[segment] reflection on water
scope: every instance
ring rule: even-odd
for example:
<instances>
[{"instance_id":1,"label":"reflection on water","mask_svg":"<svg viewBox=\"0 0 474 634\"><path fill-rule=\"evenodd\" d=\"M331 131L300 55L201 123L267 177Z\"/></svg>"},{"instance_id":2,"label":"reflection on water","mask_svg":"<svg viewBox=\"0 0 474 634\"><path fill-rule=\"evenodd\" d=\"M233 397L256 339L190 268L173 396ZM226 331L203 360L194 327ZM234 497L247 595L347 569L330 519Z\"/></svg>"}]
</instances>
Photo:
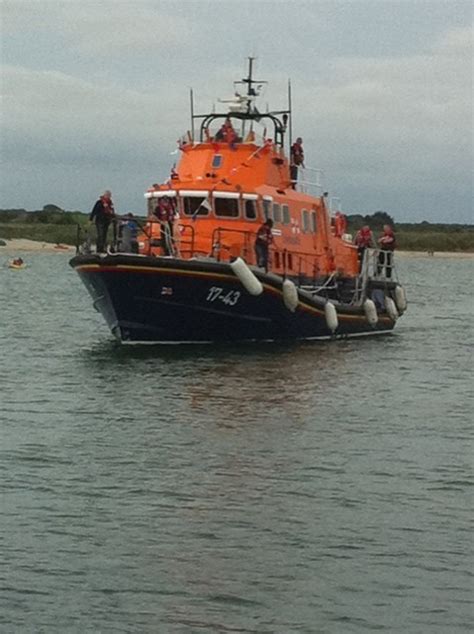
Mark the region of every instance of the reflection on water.
<instances>
[{"instance_id":1,"label":"reflection on water","mask_svg":"<svg viewBox=\"0 0 474 634\"><path fill-rule=\"evenodd\" d=\"M472 303L466 292L472 278L472 262L426 259L401 261L411 306L392 336L310 344L168 347L122 347L112 339L63 255L31 254L30 268L18 274L0 271L3 296L0 343L5 371L0 391L1 546L1 631L86 632L365 632L375 629L392 632L468 632L472 618L472 539L469 526L472 503L472 355Z\"/></svg>"}]
</instances>

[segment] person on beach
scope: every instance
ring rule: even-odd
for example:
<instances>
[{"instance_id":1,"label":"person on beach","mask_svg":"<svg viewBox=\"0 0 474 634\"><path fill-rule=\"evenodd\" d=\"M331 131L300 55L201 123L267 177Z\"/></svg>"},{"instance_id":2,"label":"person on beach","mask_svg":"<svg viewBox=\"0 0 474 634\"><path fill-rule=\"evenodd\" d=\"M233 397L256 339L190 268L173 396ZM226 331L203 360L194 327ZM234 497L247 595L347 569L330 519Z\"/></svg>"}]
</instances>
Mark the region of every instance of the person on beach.
<instances>
[{"instance_id":1,"label":"person on beach","mask_svg":"<svg viewBox=\"0 0 474 634\"><path fill-rule=\"evenodd\" d=\"M258 267L263 268L267 273L268 269L269 246L273 243L273 236L272 231L273 223L273 219L267 219L260 227L257 232L255 244L255 249L257 264Z\"/></svg>"},{"instance_id":2,"label":"person on beach","mask_svg":"<svg viewBox=\"0 0 474 634\"><path fill-rule=\"evenodd\" d=\"M393 253L396 247L396 240L394 232L391 226L387 224L383 228L383 233L378 240L378 244L380 245L380 252L378 258L377 274L380 275L385 266L385 274L387 278L391 278L393 262Z\"/></svg>"},{"instance_id":3,"label":"person on beach","mask_svg":"<svg viewBox=\"0 0 474 634\"><path fill-rule=\"evenodd\" d=\"M102 253L106 251L107 245L107 235L110 224L116 220L115 212L110 190L106 190L102 196L96 202L89 217L89 222L95 222L97 235L96 249L98 253Z\"/></svg>"}]
</instances>

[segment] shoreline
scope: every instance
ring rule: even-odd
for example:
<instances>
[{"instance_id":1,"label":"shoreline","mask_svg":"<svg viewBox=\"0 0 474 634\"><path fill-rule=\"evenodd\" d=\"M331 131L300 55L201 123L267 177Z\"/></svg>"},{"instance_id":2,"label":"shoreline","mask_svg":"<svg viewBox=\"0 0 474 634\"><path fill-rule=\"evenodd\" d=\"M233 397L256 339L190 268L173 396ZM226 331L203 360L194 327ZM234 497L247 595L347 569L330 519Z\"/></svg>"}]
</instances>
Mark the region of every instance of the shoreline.
<instances>
[{"instance_id":1,"label":"shoreline","mask_svg":"<svg viewBox=\"0 0 474 634\"><path fill-rule=\"evenodd\" d=\"M0 253L11 254L18 252L38 252L71 253L75 252L75 247L70 245L52 243L41 241L37 241L26 239L9 239L4 241L6 246L0 246ZM469 259L474 259L474 252L454 251L436 251L432 252L424 251L416 251L396 250L396 256L407 258L446 258Z\"/></svg>"},{"instance_id":2,"label":"shoreline","mask_svg":"<svg viewBox=\"0 0 474 634\"><path fill-rule=\"evenodd\" d=\"M396 250L395 253L396 256L411 258L441 258L474 259L474 252L466 251L414 251Z\"/></svg>"},{"instance_id":3,"label":"shoreline","mask_svg":"<svg viewBox=\"0 0 474 634\"><path fill-rule=\"evenodd\" d=\"M45 242L43 241L37 241L26 239L6 239L2 240L7 244L4 246L0 246L0 254L3 253L14 254L17 252L43 252L66 253L75 252L75 247L70 245Z\"/></svg>"}]
</instances>

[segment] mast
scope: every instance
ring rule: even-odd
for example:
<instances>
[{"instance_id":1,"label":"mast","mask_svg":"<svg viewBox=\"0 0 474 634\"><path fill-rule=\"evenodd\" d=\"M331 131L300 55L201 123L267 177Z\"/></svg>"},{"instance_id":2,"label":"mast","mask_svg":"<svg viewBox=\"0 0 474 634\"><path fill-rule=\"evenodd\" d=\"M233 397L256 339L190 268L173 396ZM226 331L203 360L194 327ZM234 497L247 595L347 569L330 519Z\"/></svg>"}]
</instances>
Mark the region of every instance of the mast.
<instances>
[{"instance_id":1,"label":"mast","mask_svg":"<svg viewBox=\"0 0 474 634\"><path fill-rule=\"evenodd\" d=\"M190 105L191 125L191 135L192 141L194 144L194 105L193 94L193 90L194 89L190 88Z\"/></svg>"},{"instance_id":2,"label":"mast","mask_svg":"<svg viewBox=\"0 0 474 634\"><path fill-rule=\"evenodd\" d=\"M288 83L288 101L289 123L288 133L289 147L289 151L288 156L290 157L291 153L292 141L292 113L291 111L292 107L291 96L291 81L289 78Z\"/></svg>"},{"instance_id":3,"label":"mast","mask_svg":"<svg viewBox=\"0 0 474 634\"><path fill-rule=\"evenodd\" d=\"M247 105L247 114L251 114L251 109L252 97L256 97L258 93L253 87L254 84L263 84L267 82L252 79L253 77L253 63L256 58L251 56L248 57L249 63L249 67L248 74L247 78L244 78L240 81L244 84L247 84L247 97L249 97Z\"/></svg>"}]
</instances>

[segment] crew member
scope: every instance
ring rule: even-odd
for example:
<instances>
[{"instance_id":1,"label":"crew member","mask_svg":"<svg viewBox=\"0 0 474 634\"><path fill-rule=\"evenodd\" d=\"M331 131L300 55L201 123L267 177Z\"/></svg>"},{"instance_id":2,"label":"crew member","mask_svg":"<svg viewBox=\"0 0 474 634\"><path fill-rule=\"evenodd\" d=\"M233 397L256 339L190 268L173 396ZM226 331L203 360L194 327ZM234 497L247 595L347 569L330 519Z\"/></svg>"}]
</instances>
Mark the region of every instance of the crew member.
<instances>
[{"instance_id":1,"label":"crew member","mask_svg":"<svg viewBox=\"0 0 474 634\"><path fill-rule=\"evenodd\" d=\"M95 221L97 235L96 248L97 252L101 253L106 251L107 243L107 234L110 223L115 221L115 212L110 190L106 190L102 196L97 200L89 217L89 221L91 222Z\"/></svg>"},{"instance_id":2,"label":"crew member","mask_svg":"<svg viewBox=\"0 0 474 634\"><path fill-rule=\"evenodd\" d=\"M235 149L235 144L237 140L237 135L234 129L231 121L228 116L215 136L215 141L225 141L230 145L231 149Z\"/></svg>"},{"instance_id":3,"label":"crew member","mask_svg":"<svg viewBox=\"0 0 474 634\"><path fill-rule=\"evenodd\" d=\"M138 225L132 213L128 213L121 219L119 226L119 251L125 253L138 253L138 243L137 239L138 231Z\"/></svg>"},{"instance_id":4,"label":"crew member","mask_svg":"<svg viewBox=\"0 0 474 634\"><path fill-rule=\"evenodd\" d=\"M394 232L390 225L387 224L383 226L383 235L378 239L378 243L380 246L380 251L378 261L377 274L380 275L385 266L385 274L387 278L391 278L393 262L393 253L396 247L396 240Z\"/></svg>"},{"instance_id":5,"label":"crew member","mask_svg":"<svg viewBox=\"0 0 474 634\"><path fill-rule=\"evenodd\" d=\"M334 228L336 237L342 237L346 232L347 224L347 220L345 215L339 211L336 211L335 216L335 221Z\"/></svg>"},{"instance_id":6,"label":"crew member","mask_svg":"<svg viewBox=\"0 0 474 634\"><path fill-rule=\"evenodd\" d=\"M161 242L164 254L167 255L172 255L174 251L173 246L173 224L176 212L174 203L169 196L163 196L159 201L155 211L155 215L160 222L161 228Z\"/></svg>"},{"instance_id":7,"label":"crew member","mask_svg":"<svg viewBox=\"0 0 474 634\"><path fill-rule=\"evenodd\" d=\"M273 223L273 219L267 219L260 227L257 232L255 244L255 249L257 264L258 267L264 268L266 273L268 270L269 245L273 243L273 236L272 231Z\"/></svg>"},{"instance_id":8,"label":"crew member","mask_svg":"<svg viewBox=\"0 0 474 634\"><path fill-rule=\"evenodd\" d=\"M359 265L359 270L362 270L362 267L365 253L367 249L375 246L373 235L369 225L364 225L357 233L355 237L354 242L358 249Z\"/></svg>"},{"instance_id":9,"label":"crew member","mask_svg":"<svg viewBox=\"0 0 474 634\"><path fill-rule=\"evenodd\" d=\"M298 137L291 147L290 154L290 171L291 185L293 189L295 189L298 176L298 170L299 166L304 167L304 153L302 145L303 141L301 137Z\"/></svg>"}]
</instances>

